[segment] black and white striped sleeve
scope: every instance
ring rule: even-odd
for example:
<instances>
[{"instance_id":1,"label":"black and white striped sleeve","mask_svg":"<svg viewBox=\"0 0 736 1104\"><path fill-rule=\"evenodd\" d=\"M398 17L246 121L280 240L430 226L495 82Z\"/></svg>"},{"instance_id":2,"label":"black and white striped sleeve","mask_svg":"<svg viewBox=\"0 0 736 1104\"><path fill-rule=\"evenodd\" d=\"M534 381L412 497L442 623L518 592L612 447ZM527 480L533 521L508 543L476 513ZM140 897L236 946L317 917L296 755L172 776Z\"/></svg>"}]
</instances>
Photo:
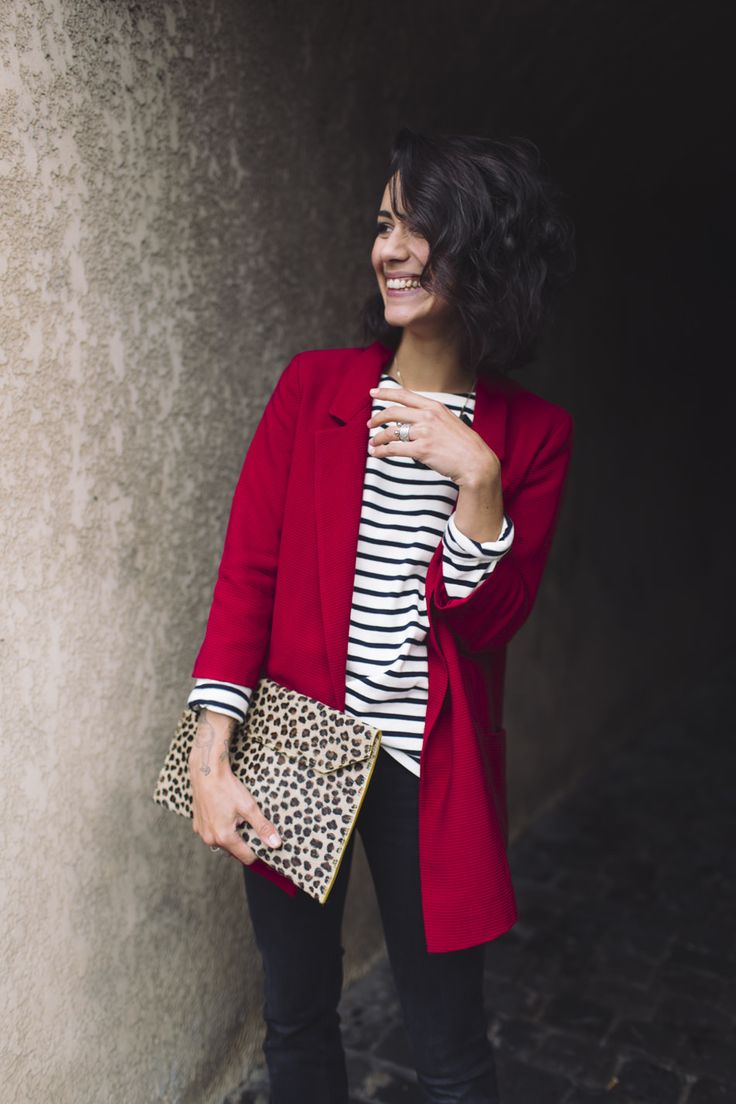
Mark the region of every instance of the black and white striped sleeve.
<instances>
[{"instance_id":1,"label":"black and white striped sleeve","mask_svg":"<svg viewBox=\"0 0 736 1104\"><path fill-rule=\"evenodd\" d=\"M449 515L443 535L442 543L443 578L448 597L453 598L462 598L468 595L487 578L511 547L514 535L514 526L510 518L505 514L501 534L497 540L480 542L469 537L460 530L454 520L453 514Z\"/></svg>"},{"instance_id":2,"label":"black and white striped sleeve","mask_svg":"<svg viewBox=\"0 0 736 1104\"><path fill-rule=\"evenodd\" d=\"M253 689L247 687L225 682L202 678L197 678L187 702L188 708L197 710L205 707L213 711L225 714L234 718L240 723L244 722Z\"/></svg>"}]
</instances>

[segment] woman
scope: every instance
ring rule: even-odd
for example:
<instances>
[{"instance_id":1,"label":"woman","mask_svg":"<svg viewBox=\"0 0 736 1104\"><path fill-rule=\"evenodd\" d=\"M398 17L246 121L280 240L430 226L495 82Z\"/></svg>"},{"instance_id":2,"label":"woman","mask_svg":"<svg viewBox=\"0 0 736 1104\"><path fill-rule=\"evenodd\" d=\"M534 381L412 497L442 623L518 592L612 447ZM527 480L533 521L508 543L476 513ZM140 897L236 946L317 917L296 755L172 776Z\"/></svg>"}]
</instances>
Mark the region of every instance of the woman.
<instances>
[{"instance_id":1,"label":"woman","mask_svg":"<svg viewBox=\"0 0 736 1104\"><path fill-rule=\"evenodd\" d=\"M213 850L224 849L243 864L247 901L265 974L265 1049L273 1104L344 1104L349 1093L337 1009L342 983L341 923L355 834L324 907L256 857L235 830L245 819L270 847L280 844L274 827L229 769L228 742L261 674L382 728L379 758L357 821L376 889L386 944L421 1085L429 1101L483 1104L499 1099L483 1001L483 944L511 928L517 915L507 864L502 696L506 645L530 613L551 542L570 454L571 420L568 412L510 381L506 373L531 359L552 287L571 255L571 231L552 203L532 143L461 136L429 136L402 130L395 141L371 258L379 292L366 308L368 347L301 352L283 370L249 447L235 493L206 634L192 672L196 682L188 703L200 711L190 767L194 796L194 829Z\"/></svg>"}]
</instances>

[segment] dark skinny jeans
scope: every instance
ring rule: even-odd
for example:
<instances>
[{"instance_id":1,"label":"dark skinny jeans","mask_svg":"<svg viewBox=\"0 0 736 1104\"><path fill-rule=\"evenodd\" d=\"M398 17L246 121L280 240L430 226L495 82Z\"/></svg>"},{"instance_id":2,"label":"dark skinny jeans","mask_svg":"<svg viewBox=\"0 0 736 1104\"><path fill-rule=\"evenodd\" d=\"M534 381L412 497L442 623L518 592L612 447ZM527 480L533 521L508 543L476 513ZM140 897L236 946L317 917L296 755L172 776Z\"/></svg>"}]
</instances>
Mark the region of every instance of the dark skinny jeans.
<instances>
[{"instance_id":1,"label":"dark skinny jeans","mask_svg":"<svg viewBox=\"0 0 736 1104\"><path fill-rule=\"evenodd\" d=\"M427 953L420 892L418 840L418 778L381 749L356 825L362 839L375 888L388 954L419 1081L429 1104L496 1104L499 1100L492 1046L488 1039L483 993L484 944L447 953ZM263 1045L270 1080L270 1104L348 1104L349 1091L338 1009L343 979L342 919L355 839L354 831L326 904L322 905L300 889L293 897L244 865L245 890L256 942L263 963L265 1037Z\"/></svg>"}]
</instances>

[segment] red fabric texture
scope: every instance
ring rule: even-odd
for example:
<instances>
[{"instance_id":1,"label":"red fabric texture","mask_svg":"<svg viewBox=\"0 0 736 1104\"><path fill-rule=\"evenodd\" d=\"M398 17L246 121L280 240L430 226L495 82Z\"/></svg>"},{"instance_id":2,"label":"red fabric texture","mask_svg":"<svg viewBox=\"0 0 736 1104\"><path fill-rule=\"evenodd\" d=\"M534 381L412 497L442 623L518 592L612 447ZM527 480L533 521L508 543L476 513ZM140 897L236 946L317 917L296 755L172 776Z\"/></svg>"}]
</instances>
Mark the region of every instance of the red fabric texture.
<instances>
[{"instance_id":1,"label":"red fabric texture","mask_svg":"<svg viewBox=\"0 0 736 1104\"><path fill-rule=\"evenodd\" d=\"M514 544L487 579L465 598L449 599L443 581L440 541L427 572L429 691L419 782L419 837L421 884L427 949L434 953L461 949L496 938L513 926L518 914L508 866L503 691L506 646L531 612L555 529L571 451L573 422L568 412L500 374L478 378L473 427L501 460L504 508L515 524ZM370 391L392 358L392 351L376 341L365 348L314 350L297 354L283 370L250 443L236 487L206 632L191 675L254 687L261 674L344 711L348 634L371 406ZM251 866L292 894L296 886L259 859Z\"/></svg>"}]
</instances>

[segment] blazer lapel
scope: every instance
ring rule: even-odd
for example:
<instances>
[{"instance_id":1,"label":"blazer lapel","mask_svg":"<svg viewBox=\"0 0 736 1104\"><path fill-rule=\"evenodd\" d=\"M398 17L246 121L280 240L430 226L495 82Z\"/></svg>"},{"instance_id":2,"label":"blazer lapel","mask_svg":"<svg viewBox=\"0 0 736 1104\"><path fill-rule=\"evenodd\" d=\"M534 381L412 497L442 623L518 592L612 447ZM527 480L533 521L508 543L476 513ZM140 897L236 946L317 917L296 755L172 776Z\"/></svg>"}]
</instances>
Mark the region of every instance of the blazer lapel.
<instances>
[{"instance_id":1,"label":"blazer lapel","mask_svg":"<svg viewBox=\"0 0 736 1104\"><path fill-rule=\"evenodd\" d=\"M368 439L367 423L373 403L368 389L377 385L382 372L393 356L393 351L375 341L347 365L328 412L334 421L333 427L316 431L315 482L316 522L320 594L328 660L334 691L334 708L344 710L348 639Z\"/></svg>"},{"instance_id":2,"label":"blazer lapel","mask_svg":"<svg viewBox=\"0 0 736 1104\"><path fill-rule=\"evenodd\" d=\"M502 461L505 455L506 443L507 392L510 385L504 377L497 374L489 374L478 379L472 427Z\"/></svg>"},{"instance_id":3,"label":"blazer lapel","mask_svg":"<svg viewBox=\"0 0 736 1104\"><path fill-rule=\"evenodd\" d=\"M367 423L372 405L369 389L377 385L381 374L392 358L393 351L377 341L362 350L346 367L328 412L335 423L329 428L316 430L315 482L316 529L320 592L327 654L334 691L333 707L344 711L348 640L368 439ZM502 461L505 451L506 403L504 377L489 376L478 379L473 427Z\"/></svg>"}]
</instances>

